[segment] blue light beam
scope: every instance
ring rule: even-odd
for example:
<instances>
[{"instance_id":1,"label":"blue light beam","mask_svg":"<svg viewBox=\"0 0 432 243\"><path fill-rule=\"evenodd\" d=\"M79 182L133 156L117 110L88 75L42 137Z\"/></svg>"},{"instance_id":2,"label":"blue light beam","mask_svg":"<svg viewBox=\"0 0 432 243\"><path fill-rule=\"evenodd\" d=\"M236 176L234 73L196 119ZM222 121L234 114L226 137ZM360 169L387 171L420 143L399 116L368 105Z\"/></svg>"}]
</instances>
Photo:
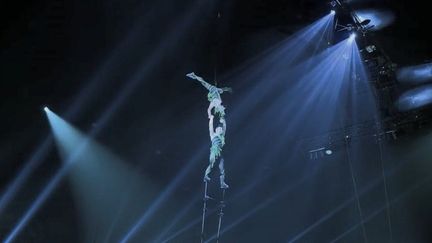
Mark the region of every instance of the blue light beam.
<instances>
[{"instance_id":1,"label":"blue light beam","mask_svg":"<svg viewBox=\"0 0 432 243\"><path fill-rule=\"evenodd\" d=\"M140 33L139 29L142 25L136 25L118 46L116 46L110 55L104 60L106 60L98 69L81 90L75 99L72 106L68 110L65 116L66 118L77 114L84 104L86 104L93 95L96 88L100 87L100 83L105 80L108 75L127 48L130 48L132 40L136 39L138 33ZM38 147L34 150L29 158L25 160L24 167L20 169L20 170L13 180L6 186L6 190L0 195L0 214L11 201L31 174L43 161L51 147L52 143L52 137L50 136L44 139ZM146 14L140 17L140 21L136 21L139 23L150 17ZM154 7L149 9L146 5L147 13L153 12L155 11L151 11ZM144 8L144 6L140 6L140 8Z\"/></svg>"},{"instance_id":2,"label":"blue light beam","mask_svg":"<svg viewBox=\"0 0 432 243\"><path fill-rule=\"evenodd\" d=\"M415 85L421 84L432 81L432 63L428 63L426 64L422 64L420 65L403 67L397 71L396 75L399 82L406 84L410 84Z\"/></svg>"},{"instance_id":3,"label":"blue light beam","mask_svg":"<svg viewBox=\"0 0 432 243\"><path fill-rule=\"evenodd\" d=\"M43 190L36 199L30 207L20 219L13 229L9 234L4 241L4 243L10 243L14 241L17 236L24 228L32 218L37 211L43 204L48 198L54 190L58 185L61 180L67 172L69 168L74 161L76 157L82 150L87 145L88 141L86 141L79 147L73 157L70 158L65 166L62 166L60 170L50 180ZM67 125L61 118L56 115L47 108L46 114L53 130L56 135L60 133L59 129L64 130Z\"/></svg>"}]
</instances>

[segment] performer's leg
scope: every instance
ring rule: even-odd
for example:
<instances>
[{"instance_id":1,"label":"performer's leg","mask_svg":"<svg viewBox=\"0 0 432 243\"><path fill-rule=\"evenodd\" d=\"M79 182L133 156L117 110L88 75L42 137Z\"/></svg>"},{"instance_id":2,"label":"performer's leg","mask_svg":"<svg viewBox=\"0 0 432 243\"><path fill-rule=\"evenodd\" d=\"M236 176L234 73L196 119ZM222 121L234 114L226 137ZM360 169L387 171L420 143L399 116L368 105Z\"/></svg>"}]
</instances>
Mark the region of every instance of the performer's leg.
<instances>
[{"instance_id":1,"label":"performer's leg","mask_svg":"<svg viewBox=\"0 0 432 243\"><path fill-rule=\"evenodd\" d=\"M221 158L219 163L220 177L220 181L221 189L226 189L230 187L225 183L225 175L224 164L224 160L225 159Z\"/></svg>"},{"instance_id":2,"label":"performer's leg","mask_svg":"<svg viewBox=\"0 0 432 243\"><path fill-rule=\"evenodd\" d=\"M209 164L205 172L204 179L205 182L211 181L210 180L209 174L210 174L213 167L216 159L214 154L212 153L210 153Z\"/></svg>"}]
</instances>

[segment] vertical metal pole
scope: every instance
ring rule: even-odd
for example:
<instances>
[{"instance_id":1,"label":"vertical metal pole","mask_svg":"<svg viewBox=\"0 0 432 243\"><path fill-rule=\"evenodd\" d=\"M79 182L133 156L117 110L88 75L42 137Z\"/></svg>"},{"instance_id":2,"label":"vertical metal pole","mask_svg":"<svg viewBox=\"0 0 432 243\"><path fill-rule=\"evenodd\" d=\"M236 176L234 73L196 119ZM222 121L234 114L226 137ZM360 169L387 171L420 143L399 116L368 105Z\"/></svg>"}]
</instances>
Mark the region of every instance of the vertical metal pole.
<instances>
[{"instance_id":1,"label":"vertical metal pole","mask_svg":"<svg viewBox=\"0 0 432 243\"><path fill-rule=\"evenodd\" d=\"M209 197L208 198L207 191L208 187L208 183L209 182L205 181L204 195L203 202L202 220L201 237L201 243L203 243L205 239L205 231L204 233L205 227L205 220L207 208L207 201Z\"/></svg>"},{"instance_id":2,"label":"vertical metal pole","mask_svg":"<svg viewBox=\"0 0 432 243\"><path fill-rule=\"evenodd\" d=\"M220 206L219 219L218 226L217 237L217 241L215 242L219 243L220 235L221 226L222 222L222 218L224 214L223 211L224 206L225 208L224 196L225 198L225 189L222 189L222 200L220 202Z\"/></svg>"}]
</instances>

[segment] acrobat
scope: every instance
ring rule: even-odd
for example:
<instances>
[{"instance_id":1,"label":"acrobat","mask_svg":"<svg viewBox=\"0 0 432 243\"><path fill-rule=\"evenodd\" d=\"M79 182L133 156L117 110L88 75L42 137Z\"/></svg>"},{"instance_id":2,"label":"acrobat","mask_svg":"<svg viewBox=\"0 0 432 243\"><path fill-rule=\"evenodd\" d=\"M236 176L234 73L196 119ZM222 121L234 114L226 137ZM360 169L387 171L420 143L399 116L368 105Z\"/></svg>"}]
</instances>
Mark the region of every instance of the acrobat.
<instances>
[{"instance_id":1,"label":"acrobat","mask_svg":"<svg viewBox=\"0 0 432 243\"><path fill-rule=\"evenodd\" d=\"M186 75L186 76L196 80L200 82L208 91L208 93L207 97L210 104L207 111L209 119L211 114L213 109L214 109L214 114L218 114L221 118L225 116L225 108L222 104L221 94L225 92L232 92L232 89L228 87L219 88L215 86L210 84L197 75L193 72Z\"/></svg>"},{"instance_id":2,"label":"acrobat","mask_svg":"<svg viewBox=\"0 0 432 243\"><path fill-rule=\"evenodd\" d=\"M214 166L216 160L220 157L219 165L220 173L220 185L222 189L227 189L229 186L225 183L225 179L224 160L221 156L222 149L225 144L226 121L225 120L225 108L222 104L221 94L225 92L232 92L232 89L227 87L219 88L215 86L210 84L193 72L185 75L200 82L208 91L208 101L210 102L209 106L207 110L209 121L209 128L211 143L210 153L209 160L209 164L205 172L204 179L205 182L211 181L209 175L211 171ZM214 115L218 116L220 124L214 129Z\"/></svg>"},{"instance_id":3,"label":"acrobat","mask_svg":"<svg viewBox=\"0 0 432 243\"><path fill-rule=\"evenodd\" d=\"M199 81L208 91L207 98L210 103L207 112L209 120L209 132L211 143L209 159L209 164L205 170L204 179L204 190L203 207L201 231L201 243L203 243L205 239L205 233L204 233L207 208L207 200L213 199L207 195L208 189L208 183L210 180L210 174L215 163L220 157L219 163L220 177L220 187L222 192L222 196L219 207L219 220L217 234L217 243L219 240L221 229L222 218L224 214L223 209L225 206L225 192L229 187L225 182L224 160L221 155L225 142L226 125L225 114L225 108L222 104L221 94L225 92L232 92L231 88L226 87L222 88L217 87L208 83L203 79L192 72L186 75L188 77ZM215 115L219 122L216 127L214 125Z\"/></svg>"},{"instance_id":4,"label":"acrobat","mask_svg":"<svg viewBox=\"0 0 432 243\"><path fill-rule=\"evenodd\" d=\"M226 121L225 121L224 117L220 117L219 121L221 126L214 127L214 116L210 114L209 123L209 130L211 142L210 154L209 159L209 164L205 172L204 179L206 182L210 181L209 175L211 171L214 166L215 162L221 155L222 148L225 144ZM220 185L222 189L226 189L230 187L225 183L225 180L224 159L221 157L219 162L220 176Z\"/></svg>"}]
</instances>

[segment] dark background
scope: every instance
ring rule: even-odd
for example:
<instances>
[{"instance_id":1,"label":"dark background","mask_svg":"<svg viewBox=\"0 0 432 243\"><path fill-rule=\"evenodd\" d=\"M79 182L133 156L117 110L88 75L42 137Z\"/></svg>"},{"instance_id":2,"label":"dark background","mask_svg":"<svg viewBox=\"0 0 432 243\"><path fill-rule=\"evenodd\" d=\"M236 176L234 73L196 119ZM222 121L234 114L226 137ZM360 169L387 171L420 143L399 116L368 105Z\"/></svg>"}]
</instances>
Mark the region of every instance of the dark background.
<instances>
[{"instance_id":1,"label":"dark background","mask_svg":"<svg viewBox=\"0 0 432 243\"><path fill-rule=\"evenodd\" d=\"M206 117L196 112L205 111L206 103L201 88L184 78L185 73L195 71L206 78L230 72L246 60L328 12L330 8L326 1L241 0L207 2L191 25L182 29L179 19L188 12L193 1L137 1L133 0L83 1L43 0L22 2L4 1L0 4L1 27L0 44L0 122L0 186L1 192L18 172L32 152L50 131L42 107L47 106L86 133L102 125L96 122L106 108L136 71L146 66L152 68L148 74L140 78L125 102L115 112L107 125L96 135L96 139L131 164L142 164L142 173L163 188L183 165L171 162L192 153L202 143L207 143ZM397 16L392 25L374 34L378 43L395 63L401 66L419 64L432 59L432 38L430 34L430 14L427 2L409 1L359 1L354 2L361 7L387 8ZM334 192L327 188L326 193L313 194L321 184L316 182L299 188L295 196L285 196L276 202L276 206L258 214L227 236L228 242L283 242L290 234L283 227L295 229L297 224L319 211L316 205ZM76 212L68 184L64 183L32 221L18 242L79 242L79 216ZM396 205L393 211L395 242L432 242L429 228L431 224L430 183L427 189L423 187L405 202ZM33 174L24 188L0 218L0 236L6 234L59 164L58 156L53 145L49 156ZM268 198L268 188L284 186L280 179L294 172L286 172L281 165L267 168L275 176L242 201L238 201L232 208L247 208ZM389 182L394 196L423 175L428 158L409 164ZM426 130L405 137L397 144L388 145L389 164L398 164L398 154L405 154L404 148L417 142ZM287 202L302 204L302 196L312 194L318 198L306 210L282 217L278 210L284 209ZM66 115L67 108L73 104L84 87L95 80L97 84L81 108L72 114ZM342 218L330 222L309 238L303 238L300 242L326 242L326 232L345 223ZM384 215L368 227L374 237L370 242L387 242ZM175 194L182 199L202 193L192 179ZM346 242L363 242L359 231L355 231ZM196 230L185 239L173 242L190 242L198 236ZM359 179L359 184L368 182L368 170ZM154 50L164 41L170 43L154 54ZM365 200L366 206L378 196L370 195ZM372 141L362 141L366 146L376 147ZM130 33L134 34L125 44L124 40ZM198 215L201 209L197 208L193 216ZM324 182L329 174L322 173ZM377 160L364 155L368 161ZM245 174L237 176L241 182ZM221 81L225 85L238 85ZM343 214L353 214L353 209ZM279 161L285 160L282 153ZM190 128L185 128L184 124L190 124ZM176 132L183 127L186 131ZM175 39L171 33L176 30Z\"/></svg>"}]
</instances>

